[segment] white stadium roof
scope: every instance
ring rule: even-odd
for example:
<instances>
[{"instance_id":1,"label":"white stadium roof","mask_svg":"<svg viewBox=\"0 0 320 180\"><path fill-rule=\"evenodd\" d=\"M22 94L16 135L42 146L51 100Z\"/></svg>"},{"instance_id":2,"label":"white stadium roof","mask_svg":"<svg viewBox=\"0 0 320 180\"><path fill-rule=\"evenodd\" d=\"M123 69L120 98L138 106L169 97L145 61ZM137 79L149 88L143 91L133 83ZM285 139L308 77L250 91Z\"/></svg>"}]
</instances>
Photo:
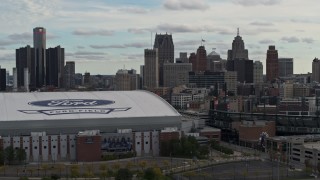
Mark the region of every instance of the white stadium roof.
<instances>
[{"instance_id":1,"label":"white stadium roof","mask_svg":"<svg viewBox=\"0 0 320 180\"><path fill-rule=\"evenodd\" d=\"M22 93L0 93L0 121L13 121L36 120L76 119L105 118L147 117L172 116L180 116L180 114L170 105L160 97L152 93L145 91L90 91L88 92L44 92Z\"/></svg>"},{"instance_id":2,"label":"white stadium roof","mask_svg":"<svg viewBox=\"0 0 320 180\"><path fill-rule=\"evenodd\" d=\"M134 131L139 131L160 130L166 127L181 127L181 116L173 107L160 97L148 91L91 91L89 92L43 92L21 93L0 93L0 135L4 136L15 134L29 134L32 132L39 132L44 131L50 134L63 133L78 133L78 131L97 129L103 132L115 132L119 129L131 129Z\"/></svg>"}]
</instances>

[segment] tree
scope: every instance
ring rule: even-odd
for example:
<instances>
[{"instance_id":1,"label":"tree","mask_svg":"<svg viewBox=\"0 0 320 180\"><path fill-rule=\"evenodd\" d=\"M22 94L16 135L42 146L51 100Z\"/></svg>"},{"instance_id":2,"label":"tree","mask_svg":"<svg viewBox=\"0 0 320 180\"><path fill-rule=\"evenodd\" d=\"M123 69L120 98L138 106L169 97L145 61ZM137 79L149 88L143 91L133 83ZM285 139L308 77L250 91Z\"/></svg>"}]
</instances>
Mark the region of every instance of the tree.
<instances>
[{"instance_id":1,"label":"tree","mask_svg":"<svg viewBox=\"0 0 320 180\"><path fill-rule=\"evenodd\" d=\"M118 171L120 167L120 164L116 162L116 164L115 162L112 166L112 170L113 169L116 171Z\"/></svg>"},{"instance_id":2,"label":"tree","mask_svg":"<svg viewBox=\"0 0 320 180\"><path fill-rule=\"evenodd\" d=\"M8 146L10 147L5 148L4 153L5 161L9 163L7 164L11 164L13 161L15 157L15 155L14 150L12 146Z\"/></svg>"},{"instance_id":3,"label":"tree","mask_svg":"<svg viewBox=\"0 0 320 180\"><path fill-rule=\"evenodd\" d=\"M90 178L94 177L93 168L91 165L86 165L85 169L86 169L83 175L84 175L85 178Z\"/></svg>"},{"instance_id":4,"label":"tree","mask_svg":"<svg viewBox=\"0 0 320 180\"><path fill-rule=\"evenodd\" d=\"M160 168L147 168L144 173L144 174L143 178L147 180L150 180L161 179L163 176L161 171Z\"/></svg>"},{"instance_id":5,"label":"tree","mask_svg":"<svg viewBox=\"0 0 320 180\"><path fill-rule=\"evenodd\" d=\"M128 161L126 165L126 168L130 170L134 165L135 164L131 161Z\"/></svg>"},{"instance_id":6,"label":"tree","mask_svg":"<svg viewBox=\"0 0 320 180\"><path fill-rule=\"evenodd\" d=\"M141 169L144 170L147 164L146 161L141 161L138 163Z\"/></svg>"},{"instance_id":7,"label":"tree","mask_svg":"<svg viewBox=\"0 0 320 180\"><path fill-rule=\"evenodd\" d=\"M132 179L133 174L132 174L130 170L126 168L123 168L119 169L115 178L117 180L128 180Z\"/></svg>"},{"instance_id":8,"label":"tree","mask_svg":"<svg viewBox=\"0 0 320 180\"><path fill-rule=\"evenodd\" d=\"M26 153L24 149L20 148L16 149L15 150L15 154L14 152L15 156L15 159L20 163L24 162L26 159Z\"/></svg>"},{"instance_id":9,"label":"tree","mask_svg":"<svg viewBox=\"0 0 320 180\"><path fill-rule=\"evenodd\" d=\"M47 164L42 164L41 166L41 170L45 171L44 172L44 176L46 176L47 172L48 168L49 170L49 165Z\"/></svg>"},{"instance_id":10,"label":"tree","mask_svg":"<svg viewBox=\"0 0 320 180\"><path fill-rule=\"evenodd\" d=\"M70 168L71 173L71 177L74 178L78 178L80 175L79 169L79 165L72 165Z\"/></svg>"},{"instance_id":11,"label":"tree","mask_svg":"<svg viewBox=\"0 0 320 180\"><path fill-rule=\"evenodd\" d=\"M104 178L108 177L108 168L107 164L100 164L99 166L100 174L100 178L102 179L106 179Z\"/></svg>"},{"instance_id":12,"label":"tree","mask_svg":"<svg viewBox=\"0 0 320 180\"><path fill-rule=\"evenodd\" d=\"M162 162L166 170L169 166L169 161L167 160L165 160Z\"/></svg>"}]
</instances>

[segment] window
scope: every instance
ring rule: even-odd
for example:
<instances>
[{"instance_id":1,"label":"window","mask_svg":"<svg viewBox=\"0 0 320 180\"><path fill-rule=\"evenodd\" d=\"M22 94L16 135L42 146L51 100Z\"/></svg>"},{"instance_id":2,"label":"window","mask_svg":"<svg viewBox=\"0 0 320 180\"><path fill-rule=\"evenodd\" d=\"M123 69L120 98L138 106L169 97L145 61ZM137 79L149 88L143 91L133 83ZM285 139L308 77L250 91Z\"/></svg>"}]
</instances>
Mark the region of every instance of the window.
<instances>
[{"instance_id":1,"label":"window","mask_svg":"<svg viewBox=\"0 0 320 180\"><path fill-rule=\"evenodd\" d=\"M88 137L85 139L85 143L93 143L94 142L92 137Z\"/></svg>"},{"instance_id":2,"label":"window","mask_svg":"<svg viewBox=\"0 0 320 180\"><path fill-rule=\"evenodd\" d=\"M37 146L35 146L34 149L37 149Z\"/></svg>"},{"instance_id":3,"label":"window","mask_svg":"<svg viewBox=\"0 0 320 180\"><path fill-rule=\"evenodd\" d=\"M25 147L25 149L28 149L28 147Z\"/></svg>"},{"instance_id":4,"label":"window","mask_svg":"<svg viewBox=\"0 0 320 180\"><path fill-rule=\"evenodd\" d=\"M44 149L48 148L46 147L48 146L44 146Z\"/></svg>"},{"instance_id":5,"label":"window","mask_svg":"<svg viewBox=\"0 0 320 180\"><path fill-rule=\"evenodd\" d=\"M148 144L148 141L146 141L145 144Z\"/></svg>"},{"instance_id":6,"label":"window","mask_svg":"<svg viewBox=\"0 0 320 180\"><path fill-rule=\"evenodd\" d=\"M137 142L138 146L140 143L141 142Z\"/></svg>"},{"instance_id":7,"label":"window","mask_svg":"<svg viewBox=\"0 0 320 180\"><path fill-rule=\"evenodd\" d=\"M57 146L53 146L53 149L57 148L55 147Z\"/></svg>"}]
</instances>

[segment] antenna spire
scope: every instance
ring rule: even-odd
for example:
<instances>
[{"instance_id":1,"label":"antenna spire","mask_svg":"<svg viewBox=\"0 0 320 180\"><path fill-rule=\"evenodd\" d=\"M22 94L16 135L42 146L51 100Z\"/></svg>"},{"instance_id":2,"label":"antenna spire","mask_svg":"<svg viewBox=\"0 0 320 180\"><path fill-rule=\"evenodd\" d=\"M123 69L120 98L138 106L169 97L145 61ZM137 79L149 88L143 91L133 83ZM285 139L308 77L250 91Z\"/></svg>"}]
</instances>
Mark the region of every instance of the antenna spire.
<instances>
[{"instance_id":1,"label":"antenna spire","mask_svg":"<svg viewBox=\"0 0 320 180\"><path fill-rule=\"evenodd\" d=\"M239 28L237 28L237 36L239 36Z\"/></svg>"}]
</instances>

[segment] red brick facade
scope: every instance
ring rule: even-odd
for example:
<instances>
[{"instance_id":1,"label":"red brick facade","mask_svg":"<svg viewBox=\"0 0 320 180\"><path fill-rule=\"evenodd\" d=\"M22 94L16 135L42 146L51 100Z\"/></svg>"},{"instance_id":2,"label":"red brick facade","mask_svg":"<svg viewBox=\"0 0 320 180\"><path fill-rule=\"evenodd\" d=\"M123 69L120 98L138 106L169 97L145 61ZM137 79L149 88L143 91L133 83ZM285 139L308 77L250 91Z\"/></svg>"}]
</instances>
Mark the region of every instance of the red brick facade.
<instances>
[{"instance_id":1,"label":"red brick facade","mask_svg":"<svg viewBox=\"0 0 320 180\"><path fill-rule=\"evenodd\" d=\"M100 135L95 135L97 136L78 136L77 139L77 148L76 155L77 161L100 161L102 156L101 145L102 140Z\"/></svg>"}]
</instances>

